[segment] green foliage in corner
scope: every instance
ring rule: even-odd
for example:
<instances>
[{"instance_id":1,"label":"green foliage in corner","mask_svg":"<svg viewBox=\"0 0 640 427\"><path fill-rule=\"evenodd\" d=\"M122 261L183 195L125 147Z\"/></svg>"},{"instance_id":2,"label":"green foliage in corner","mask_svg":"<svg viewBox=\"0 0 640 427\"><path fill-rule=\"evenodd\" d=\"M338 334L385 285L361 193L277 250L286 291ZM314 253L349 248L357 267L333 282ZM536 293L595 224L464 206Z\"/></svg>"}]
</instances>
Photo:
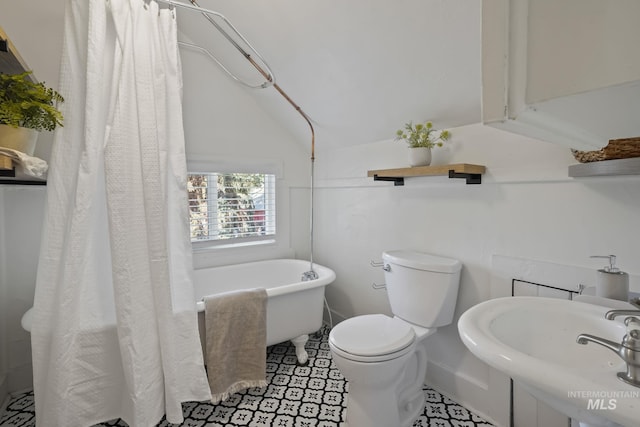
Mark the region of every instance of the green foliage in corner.
<instances>
[{"instance_id":1,"label":"green foliage in corner","mask_svg":"<svg viewBox=\"0 0 640 427\"><path fill-rule=\"evenodd\" d=\"M445 130L440 131L433 128L432 122L428 121L423 124L421 123L415 125L411 122L407 123L403 129L397 131L395 140L404 141L408 144L410 148L414 148L423 147L432 148L436 146L441 147L444 141L446 141L451 137L451 133L449 131Z\"/></svg>"},{"instance_id":2,"label":"green foliage in corner","mask_svg":"<svg viewBox=\"0 0 640 427\"><path fill-rule=\"evenodd\" d=\"M0 73L0 123L14 127L22 127L40 131L45 130L52 131L58 126L62 126L63 115L56 107L57 103L64 102L63 97L57 92L41 83L34 83L29 79L30 71L19 74L11 75Z\"/></svg>"}]
</instances>

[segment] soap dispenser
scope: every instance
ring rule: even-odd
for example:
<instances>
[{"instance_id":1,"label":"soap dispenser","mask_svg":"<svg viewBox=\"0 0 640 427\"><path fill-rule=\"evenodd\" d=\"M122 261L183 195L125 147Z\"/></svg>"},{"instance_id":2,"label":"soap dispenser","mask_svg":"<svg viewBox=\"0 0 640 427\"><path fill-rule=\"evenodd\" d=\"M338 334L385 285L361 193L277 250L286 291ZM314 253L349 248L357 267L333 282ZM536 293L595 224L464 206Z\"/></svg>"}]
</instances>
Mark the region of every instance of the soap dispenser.
<instances>
[{"instance_id":1,"label":"soap dispenser","mask_svg":"<svg viewBox=\"0 0 640 427\"><path fill-rule=\"evenodd\" d=\"M629 285L629 277L627 273L620 271L620 269L616 267L616 255L607 255L605 256L591 256L591 258L605 258L609 259L609 265L597 271L596 296L624 301L628 301Z\"/></svg>"}]
</instances>

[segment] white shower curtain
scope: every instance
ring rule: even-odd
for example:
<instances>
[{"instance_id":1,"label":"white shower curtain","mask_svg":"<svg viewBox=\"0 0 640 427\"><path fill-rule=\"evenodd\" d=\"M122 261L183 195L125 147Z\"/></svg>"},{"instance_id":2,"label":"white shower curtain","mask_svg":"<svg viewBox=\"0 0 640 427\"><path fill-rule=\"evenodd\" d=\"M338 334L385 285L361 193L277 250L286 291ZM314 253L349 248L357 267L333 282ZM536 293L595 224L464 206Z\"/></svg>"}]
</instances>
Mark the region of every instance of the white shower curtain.
<instances>
[{"instance_id":1,"label":"white shower curtain","mask_svg":"<svg viewBox=\"0 0 640 427\"><path fill-rule=\"evenodd\" d=\"M181 76L174 11L145 0L67 0L60 92L64 94L65 127L56 132L48 181L47 205L35 296L32 339L37 426L83 427L120 417L133 427L155 426L166 413L168 422L182 423L181 401L210 399L197 328L197 320L191 278L191 253L187 220L186 173L181 103Z\"/></svg>"}]
</instances>

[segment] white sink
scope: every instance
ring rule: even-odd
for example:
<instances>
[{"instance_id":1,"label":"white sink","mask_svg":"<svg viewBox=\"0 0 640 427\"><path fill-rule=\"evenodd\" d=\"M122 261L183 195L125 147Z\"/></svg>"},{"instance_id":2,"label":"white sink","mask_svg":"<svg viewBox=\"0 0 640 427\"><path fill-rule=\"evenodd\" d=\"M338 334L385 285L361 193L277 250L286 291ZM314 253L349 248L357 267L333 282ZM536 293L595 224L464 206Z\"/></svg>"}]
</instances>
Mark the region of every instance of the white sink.
<instances>
[{"instance_id":1,"label":"white sink","mask_svg":"<svg viewBox=\"0 0 640 427\"><path fill-rule=\"evenodd\" d=\"M604 315L611 308L574 301L537 297L508 297L489 300L472 307L461 316L458 327L462 340L472 353L492 367L505 373L528 389L534 396L575 420L599 426L637 426L640 418L640 389L624 383L617 378L616 373L626 370L624 362L612 351L596 344L581 345L576 342L577 336L582 333L591 334L620 343L626 332L626 326L620 321L605 320Z\"/></svg>"}]
</instances>

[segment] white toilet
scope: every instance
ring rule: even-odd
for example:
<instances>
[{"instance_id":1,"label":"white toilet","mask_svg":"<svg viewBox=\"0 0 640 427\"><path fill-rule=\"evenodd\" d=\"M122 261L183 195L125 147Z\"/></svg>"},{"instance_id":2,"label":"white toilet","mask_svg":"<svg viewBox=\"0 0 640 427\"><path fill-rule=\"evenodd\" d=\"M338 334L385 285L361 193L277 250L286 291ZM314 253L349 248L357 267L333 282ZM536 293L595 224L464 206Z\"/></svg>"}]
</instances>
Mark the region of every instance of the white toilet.
<instances>
[{"instance_id":1,"label":"white toilet","mask_svg":"<svg viewBox=\"0 0 640 427\"><path fill-rule=\"evenodd\" d=\"M427 364L425 338L435 332L437 327L447 325L452 322L459 286L461 263L457 260L406 250L383 252L383 259L387 292L394 318L380 314L358 316L345 320L334 327L329 336L329 344L334 362L348 382L348 394L346 424L350 427L410 427L424 408L425 400L422 390Z\"/></svg>"}]
</instances>

